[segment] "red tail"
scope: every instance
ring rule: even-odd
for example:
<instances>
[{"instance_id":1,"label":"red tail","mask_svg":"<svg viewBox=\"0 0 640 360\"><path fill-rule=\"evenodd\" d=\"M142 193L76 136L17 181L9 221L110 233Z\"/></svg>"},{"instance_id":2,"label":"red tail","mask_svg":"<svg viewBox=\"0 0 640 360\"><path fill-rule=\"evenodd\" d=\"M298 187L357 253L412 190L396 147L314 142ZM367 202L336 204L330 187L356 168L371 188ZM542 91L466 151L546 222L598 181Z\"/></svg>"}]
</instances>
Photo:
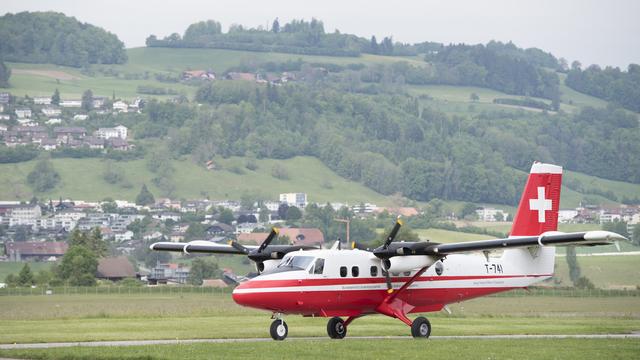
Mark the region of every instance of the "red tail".
<instances>
[{"instance_id":1,"label":"red tail","mask_svg":"<svg viewBox=\"0 0 640 360\"><path fill-rule=\"evenodd\" d=\"M539 235L548 231L557 231L557 226L562 174L562 167L550 164L539 163L537 162L532 165L531 170L516 213L512 227L510 236L532 236Z\"/></svg>"}]
</instances>

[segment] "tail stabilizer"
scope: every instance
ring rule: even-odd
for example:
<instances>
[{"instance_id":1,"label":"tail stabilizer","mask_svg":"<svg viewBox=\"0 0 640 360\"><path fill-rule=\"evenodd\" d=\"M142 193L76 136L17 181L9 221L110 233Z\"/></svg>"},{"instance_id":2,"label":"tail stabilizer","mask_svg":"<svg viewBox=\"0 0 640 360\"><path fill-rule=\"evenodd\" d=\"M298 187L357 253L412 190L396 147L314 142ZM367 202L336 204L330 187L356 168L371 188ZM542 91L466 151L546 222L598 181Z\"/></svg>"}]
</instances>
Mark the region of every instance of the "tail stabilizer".
<instances>
[{"instance_id":1,"label":"tail stabilizer","mask_svg":"<svg viewBox=\"0 0 640 360\"><path fill-rule=\"evenodd\" d=\"M546 232L557 231L558 216L562 178L562 167L555 165L535 162L532 167L519 204L513 223L510 236L536 236Z\"/></svg>"}]
</instances>

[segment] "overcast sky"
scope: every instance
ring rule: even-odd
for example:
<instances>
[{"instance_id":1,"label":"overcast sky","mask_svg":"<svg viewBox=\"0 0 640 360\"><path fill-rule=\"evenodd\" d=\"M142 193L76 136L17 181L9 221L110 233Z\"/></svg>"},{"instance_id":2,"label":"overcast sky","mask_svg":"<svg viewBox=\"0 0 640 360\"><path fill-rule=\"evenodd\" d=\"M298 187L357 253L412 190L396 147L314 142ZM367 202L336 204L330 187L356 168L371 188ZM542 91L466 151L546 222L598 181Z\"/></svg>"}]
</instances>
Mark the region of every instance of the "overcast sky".
<instances>
[{"instance_id":1,"label":"overcast sky","mask_svg":"<svg viewBox=\"0 0 640 360\"><path fill-rule=\"evenodd\" d=\"M116 34L129 47L144 46L145 38L150 34L164 36L174 32L182 34L189 24L201 20L214 19L221 22L224 30L234 23L252 27L269 24L278 16L281 24L292 19L316 17L324 22L326 31L338 30L369 38L373 34L379 39L392 34L395 41L408 42L435 41L446 43L485 43L491 40L512 41L520 47L538 47L570 61L578 60L585 65L593 63L625 67L630 63L640 63L640 42L637 37L640 33L640 1L634 0L519 0L447 0L443 1L423 0L406 1L402 0L321 0L312 2L307 0L276 0L258 1L236 0L182 0L176 1L122 0L98 1L84 0L1 0L0 12L41 11L54 10L101 27Z\"/></svg>"}]
</instances>

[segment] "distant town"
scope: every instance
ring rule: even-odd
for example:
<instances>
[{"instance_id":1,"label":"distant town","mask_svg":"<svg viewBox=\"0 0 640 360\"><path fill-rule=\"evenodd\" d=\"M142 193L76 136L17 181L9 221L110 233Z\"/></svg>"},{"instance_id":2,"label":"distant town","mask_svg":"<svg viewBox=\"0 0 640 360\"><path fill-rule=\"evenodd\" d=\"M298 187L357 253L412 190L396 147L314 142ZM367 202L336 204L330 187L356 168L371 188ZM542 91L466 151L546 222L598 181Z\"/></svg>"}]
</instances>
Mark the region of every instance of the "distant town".
<instances>
[{"instance_id":1,"label":"distant town","mask_svg":"<svg viewBox=\"0 0 640 360\"><path fill-rule=\"evenodd\" d=\"M0 240L4 246L4 255L0 257L0 261L21 261L50 262L60 260L69 248L68 241L69 234L77 230L86 232L99 229L101 236L112 247L111 256L100 259L98 278L117 281L126 278L137 278L151 284L185 284L189 276L189 266L172 262L170 257L157 262L150 268L139 268L133 264L144 260L135 256L147 250L149 244L158 241L176 242L202 240L225 243L232 239L244 244L259 244L264 240L270 228L276 226L281 228L280 236L295 244L322 246L337 239L328 239L320 228L290 226L290 220L299 219L310 206L316 208L331 207L333 211L347 211L358 219L374 218L383 214L394 217L401 216L406 219L419 218L424 212L416 207L384 207L369 203L349 204L343 203L309 204L307 193L282 193L274 201L258 201L247 204L247 200L191 200L181 201L163 198L144 205L121 200L96 202L63 199L32 202L0 201ZM617 207L589 206L560 210L559 223L625 223L630 234L640 221L640 206L623 206ZM510 221L513 215L501 209L479 207L472 214L448 214L443 221L458 222L464 221L487 222ZM223 278L230 284L239 276L230 269L224 269ZM224 281L207 281L208 286L228 286Z\"/></svg>"}]
</instances>

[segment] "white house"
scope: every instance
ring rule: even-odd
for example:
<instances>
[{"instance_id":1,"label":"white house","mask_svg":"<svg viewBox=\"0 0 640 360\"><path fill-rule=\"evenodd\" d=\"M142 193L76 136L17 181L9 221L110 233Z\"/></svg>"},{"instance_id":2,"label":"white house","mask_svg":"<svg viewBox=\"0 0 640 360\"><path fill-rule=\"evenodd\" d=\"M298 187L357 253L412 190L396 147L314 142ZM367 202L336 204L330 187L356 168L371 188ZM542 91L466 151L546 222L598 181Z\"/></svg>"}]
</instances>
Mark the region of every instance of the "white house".
<instances>
[{"instance_id":1,"label":"white house","mask_svg":"<svg viewBox=\"0 0 640 360\"><path fill-rule=\"evenodd\" d=\"M299 208L305 208L307 204L307 193L283 193L279 195L279 199L281 203L285 203L290 206L295 206Z\"/></svg>"},{"instance_id":2,"label":"white house","mask_svg":"<svg viewBox=\"0 0 640 360\"><path fill-rule=\"evenodd\" d=\"M60 101L60 105L61 107L70 108L77 108L81 107L82 103L82 101L77 99L73 99L71 100L62 100Z\"/></svg>"},{"instance_id":3,"label":"white house","mask_svg":"<svg viewBox=\"0 0 640 360\"><path fill-rule=\"evenodd\" d=\"M51 97L39 96L40 97L35 97L33 98L34 104L39 105L50 105L51 103Z\"/></svg>"},{"instance_id":4,"label":"white house","mask_svg":"<svg viewBox=\"0 0 640 360\"><path fill-rule=\"evenodd\" d=\"M490 208L484 208L476 210L476 214L478 215L478 219L481 221L489 222L493 222L497 221L496 217L502 217L503 221L506 220L509 214L500 209Z\"/></svg>"},{"instance_id":5,"label":"white house","mask_svg":"<svg viewBox=\"0 0 640 360\"><path fill-rule=\"evenodd\" d=\"M20 205L12 208L9 216L9 227L19 226L23 225L32 227L37 226L37 220L41 218L42 214L41 209L39 205Z\"/></svg>"},{"instance_id":6,"label":"white house","mask_svg":"<svg viewBox=\"0 0 640 360\"><path fill-rule=\"evenodd\" d=\"M60 108L51 106L46 106L48 107L43 107L41 111L45 116L50 117L59 116L61 113L62 112Z\"/></svg>"},{"instance_id":7,"label":"white house","mask_svg":"<svg viewBox=\"0 0 640 360\"><path fill-rule=\"evenodd\" d=\"M73 118L74 121L83 121L87 119L88 117L88 115L84 114L75 114Z\"/></svg>"},{"instance_id":8,"label":"white house","mask_svg":"<svg viewBox=\"0 0 640 360\"><path fill-rule=\"evenodd\" d=\"M121 112L125 112L125 114L128 110L128 104L123 101L120 100L113 103L113 110L116 111Z\"/></svg>"},{"instance_id":9,"label":"white house","mask_svg":"<svg viewBox=\"0 0 640 360\"><path fill-rule=\"evenodd\" d=\"M106 139L115 138L126 139L128 135L128 128L122 125L117 126L112 128L100 128L95 132L95 136L100 139Z\"/></svg>"},{"instance_id":10,"label":"white house","mask_svg":"<svg viewBox=\"0 0 640 360\"><path fill-rule=\"evenodd\" d=\"M18 108L14 110L16 115L19 119L31 118L32 114L31 109L27 108Z\"/></svg>"},{"instance_id":11,"label":"white house","mask_svg":"<svg viewBox=\"0 0 640 360\"><path fill-rule=\"evenodd\" d=\"M134 234L132 231L128 230L121 232L114 232L114 240L117 242L129 241L133 239Z\"/></svg>"},{"instance_id":12,"label":"white house","mask_svg":"<svg viewBox=\"0 0 640 360\"><path fill-rule=\"evenodd\" d=\"M578 211L574 209L570 209L568 210L559 210L558 215L558 222L561 223L569 223L573 222L574 218L578 215Z\"/></svg>"}]
</instances>

